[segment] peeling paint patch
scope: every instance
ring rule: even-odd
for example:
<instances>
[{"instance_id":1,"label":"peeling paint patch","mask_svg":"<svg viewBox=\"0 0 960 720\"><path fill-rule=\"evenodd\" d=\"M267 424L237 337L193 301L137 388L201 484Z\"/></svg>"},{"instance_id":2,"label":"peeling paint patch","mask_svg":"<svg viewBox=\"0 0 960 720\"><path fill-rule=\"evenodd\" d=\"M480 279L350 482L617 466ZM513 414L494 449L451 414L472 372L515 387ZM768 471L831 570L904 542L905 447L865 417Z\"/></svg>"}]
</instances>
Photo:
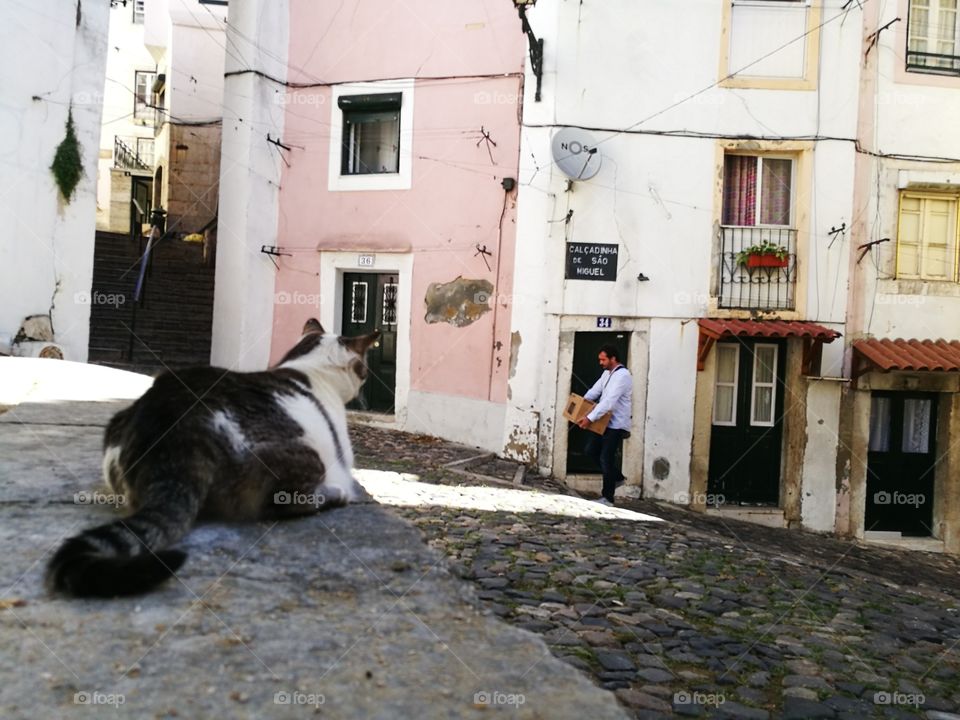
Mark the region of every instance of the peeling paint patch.
<instances>
[{"instance_id":1,"label":"peeling paint patch","mask_svg":"<svg viewBox=\"0 0 960 720\"><path fill-rule=\"evenodd\" d=\"M518 359L519 350L522 343L522 338L519 331L516 331L511 334L511 342L508 375L507 398L512 400L512 389L508 381L515 376Z\"/></svg>"},{"instance_id":2,"label":"peeling paint patch","mask_svg":"<svg viewBox=\"0 0 960 720\"><path fill-rule=\"evenodd\" d=\"M445 322L458 327L463 327L474 322L492 309L489 303L493 290L493 284L486 280L458 278L448 283L433 283L428 287L425 299L426 308L425 321L431 323Z\"/></svg>"},{"instance_id":3,"label":"peeling paint patch","mask_svg":"<svg viewBox=\"0 0 960 720\"><path fill-rule=\"evenodd\" d=\"M509 365L509 373L508 377L513 378L516 372L519 350L522 343L522 338L519 331L516 331L511 334L510 358Z\"/></svg>"},{"instance_id":4,"label":"peeling paint patch","mask_svg":"<svg viewBox=\"0 0 960 720\"><path fill-rule=\"evenodd\" d=\"M518 426L514 426L509 435L503 451L503 457L521 462L525 464L531 464L536 462L536 444L537 434L535 428L529 428L525 429Z\"/></svg>"}]
</instances>

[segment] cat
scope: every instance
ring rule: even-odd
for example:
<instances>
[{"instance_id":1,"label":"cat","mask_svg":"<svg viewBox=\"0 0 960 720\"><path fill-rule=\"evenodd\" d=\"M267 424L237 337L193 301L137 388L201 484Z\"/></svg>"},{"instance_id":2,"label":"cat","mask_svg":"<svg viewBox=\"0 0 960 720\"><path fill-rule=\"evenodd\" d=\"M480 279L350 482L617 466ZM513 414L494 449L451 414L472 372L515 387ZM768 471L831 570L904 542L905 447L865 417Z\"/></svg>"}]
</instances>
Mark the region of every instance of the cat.
<instances>
[{"instance_id":1,"label":"cat","mask_svg":"<svg viewBox=\"0 0 960 720\"><path fill-rule=\"evenodd\" d=\"M173 575L185 561L186 553L169 547L188 533L198 518L245 521L299 517L357 500L362 492L351 474L353 456L347 429L345 403L355 397L366 377L365 353L380 335L378 331L351 339L328 334L314 318L305 323L301 340L272 368L262 372L240 373L207 366L160 374L145 394L110 420L104 436L103 477L112 492L125 497L131 516L88 530L64 542L47 565L46 582L49 591L77 597L113 597L144 593Z\"/></svg>"}]
</instances>

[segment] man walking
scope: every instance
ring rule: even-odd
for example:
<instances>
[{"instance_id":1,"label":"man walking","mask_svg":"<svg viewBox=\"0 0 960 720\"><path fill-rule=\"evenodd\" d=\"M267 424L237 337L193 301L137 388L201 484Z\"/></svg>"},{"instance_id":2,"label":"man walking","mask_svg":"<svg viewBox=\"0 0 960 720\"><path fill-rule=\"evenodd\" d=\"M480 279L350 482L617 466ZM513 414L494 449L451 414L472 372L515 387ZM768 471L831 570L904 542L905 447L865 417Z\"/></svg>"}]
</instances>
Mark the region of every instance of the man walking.
<instances>
[{"instance_id":1,"label":"man walking","mask_svg":"<svg viewBox=\"0 0 960 720\"><path fill-rule=\"evenodd\" d=\"M615 346L607 344L600 348L598 357L603 373L584 398L597 403L591 412L577 423L579 427L584 428L608 412L612 413L610 421L603 435L591 435L585 451L599 463L603 478L601 503L613 506L615 489L625 480L616 461L624 438L629 437L632 418L632 377L628 369L619 362L619 352Z\"/></svg>"}]
</instances>

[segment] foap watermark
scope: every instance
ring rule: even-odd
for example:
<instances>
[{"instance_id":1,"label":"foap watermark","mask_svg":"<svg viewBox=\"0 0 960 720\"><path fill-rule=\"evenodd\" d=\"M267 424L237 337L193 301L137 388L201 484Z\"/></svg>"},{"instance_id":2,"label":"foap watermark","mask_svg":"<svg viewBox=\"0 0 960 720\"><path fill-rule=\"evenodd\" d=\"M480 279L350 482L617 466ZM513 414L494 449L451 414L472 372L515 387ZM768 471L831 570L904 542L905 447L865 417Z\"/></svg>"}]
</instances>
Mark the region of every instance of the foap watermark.
<instances>
[{"instance_id":1,"label":"foap watermark","mask_svg":"<svg viewBox=\"0 0 960 720\"><path fill-rule=\"evenodd\" d=\"M297 505L320 506L326 504L326 497L321 494L311 494L294 491L294 492L280 491L274 494L274 504L279 505Z\"/></svg>"},{"instance_id":2,"label":"foap watermark","mask_svg":"<svg viewBox=\"0 0 960 720\"><path fill-rule=\"evenodd\" d=\"M479 691L474 694L473 700L474 706L510 706L519 707L525 704L525 695L516 693L506 693L498 691Z\"/></svg>"},{"instance_id":3,"label":"foap watermark","mask_svg":"<svg viewBox=\"0 0 960 720\"><path fill-rule=\"evenodd\" d=\"M682 491L675 494L674 499L674 503L682 505L703 505L717 507L725 504L725 496L721 494L696 492L692 493L686 491Z\"/></svg>"},{"instance_id":4,"label":"foap watermark","mask_svg":"<svg viewBox=\"0 0 960 720\"><path fill-rule=\"evenodd\" d=\"M327 99L324 95L313 93L278 93L276 99L278 104L284 106L322 106L326 104Z\"/></svg>"},{"instance_id":5,"label":"foap watermark","mask_svg":"<svg viewBox=\"0 0 960 720\"><path fill-rule=\"evenodd\" d=\"M104 97L103 93L95 92L82 91L74 93L71 97L72 103L75 106L87 105L102 106L104 103Z\"/></svg>"},{"instance_id":6,"label":"foap watermark","mask_svg":"<svg viewBox=\"0 0 960 720\"><path fill-rule=\"evenodd\" d=\"M925 696L921 693L885 692L880 690L874 694L874 705L900 706L919 707L925 703Z\"/></svg>"},{"instance_id":7,"label":"foap watermark","mask_svg":"<svg viewBox=\"0 0 960 720\"><path fill-rule=\"evenodd\" d=\"M875 505L908 505L917 508L926 503L925 495L920 493L905 493L898 491L891 492L885 491L879 491L874 494L873 500Z\"/></svg>"},{"instance_id":8,"label":"foap watermark","mask_svg":"<svg viewBox=\"0 0 960 720\"><path fill-rule=\"evenodd\" d=\"M301 305L320 306L321 302L321 295L316 293L307 293L296 291L291 292L287 291L282 291L275 294L275 304L280 305Z\"/></svg>"},{"instance_id":9,"label":"foap watermark","mask_svg":"<svg viewBox=\"0 0 960 720\"><path fill-rule=\"evenodd\" d=\"M498 306L505 307L509 306L516 307L525 305L530 300L530 296L513 294L505 294L492 292L481 291L474 293L473 302L480 305Z\"/></svg>"},{"instance_id":10,"label":"foap watermark","mask_svg":"<svg viewBox=\"0 0 960 720\"><path fill-rule=\"evenodd\" d=\"M475 104L482 105L515 105L519 103L521 98L520 94L503 92L497 91L493 92L487 91L481 91L474 93L473 99Z\"/></svg>"},{"instance_id":11,"label":"foap watermark","mask_svg":"<svg viewBox=\"0 0 960 720\"><path fill-rule=\"evenodd\" d=\"M274 696L274 704L279 705L296 705L311 706L318 708L325 703L325 696L320 693L307 693L299 691L277 691Z\"/></svg>"},{"instance_id":12,"label":"foap watermark","mask_svg":"<svg viewBox=\"0 0 960 720\"><path fill-rule=\"evenodd\" d=\"M676 706L690 706L713 707L718 707L726 702L725 694L721 693L707 693L696 691L692 692L688 691L679 691L673 695L673 704Z\"/></svg>"},{"instance_id":13,"label":"foap watermark","mask_svg":"<svg viewBox=\"0 0 960 720\"><path fill-rule=\"evenodd\" d=\"M704 309L709 306L710 296L704 293L694 292L680 291L674 294L673 299L674 305L693 306Z\"/></svg>"},{"instance_id":14,"label":"foap watermark","mask_svg":"<svg viewBox=\"0 0 960 720\"><path fill-rule=\"evenodd\" d=\"M73 703L79 705L110 705L117 707L125 704L125 695L117 693L104 693L97 691L79 691L74 694Z\"/></svg>"},{"instance_id":15,"label":"foap watermark","mask_svg":"<svg viewBox=\"0 0 960 720\"><path fill-rule=\"evenodd\" d=\"M878 294L876 297L876 303L880 305L905 306L920 306L926 304L926 297L921 295L897 294Z\"/></svg>"},{"instance_id":16,"label":"foap watermark","mask_svg":"<svg viewBox=\"0 0 960 720\"><path fill-rule=\"evenodd\" d=\"M103 493L96 491L81 491L74 494L74 503L80 505L105 505L117 507L125 505L126 501L125 495L121 494Z\"/></svg>"},{"instance_id":17,"label":"foap watermark","mask_svg":"<svg viewBox=\"0 0 960 720\"><path fill-rule=\"evenodd\" d=\"M81 305L102 305L111 306L118 308L126 303L126 296L121 293L106 293L97 291L91 292L78 292L74 294L74 303Z\"/></svg>"}]
</instances>

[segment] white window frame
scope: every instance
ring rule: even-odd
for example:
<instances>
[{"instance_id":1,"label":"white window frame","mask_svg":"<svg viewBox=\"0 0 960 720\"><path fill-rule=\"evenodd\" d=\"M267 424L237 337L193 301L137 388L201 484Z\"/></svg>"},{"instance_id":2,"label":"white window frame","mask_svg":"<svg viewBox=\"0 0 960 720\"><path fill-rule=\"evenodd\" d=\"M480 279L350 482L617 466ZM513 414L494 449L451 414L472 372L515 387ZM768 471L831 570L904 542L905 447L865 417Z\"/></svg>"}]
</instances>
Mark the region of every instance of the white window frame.
<instances>
[{"instance_id":1,"label":"white window frame","mask_svg":"<svg viewBox=\"0 0 960 720\"><path fill-rule=\"evenodd\" d=\"M134 150L138 159L146 165L153 166L154 162L155 140L153 137L136 137ZM141 149L146 147L149 147L149 162L146 161L145 155Z\"/></svg>"},{"instance_id":2,"label":"white window frame","mask_svg":"<svg viewBox=\"0 0 960 720\"><path fill-rule=\"evenodd\" d=\"M739 372L740 354L740 347L739 343L718 343L715 345L717 356L717 371L719 371L719 353L728 349L732 349L734 356L734 375L732 383L728 382L721 382L716 376L714 384L714 406L713 410L712 425L719 426L735 427L737 423L737 405L739 382L740 376ZM717 398L716 388L720 386L728 387L732 386L733 391L732 412L730 421L721 420L717 420L716 415L717 411L716 396Z\"/></svg>"},{"instance_id":3,"label":"white window frame","mask_svg":"<svg viewBox=\"0 0 960 720\"><path fill-rule=\"evenodd\" d=\"M413 141L414 79L402 79L373 82L339 84L332 87L331 96L330 136L328 178L328 191L365 191L410 189L412 182L412 149ZM397 173L377 173L350 175L341 175L343 146L344 112L339 106L340 96L401 92L399 153Z\"/></svg>"},{"instance_id":4,"label":"white window frame","mask_svg":"<svg viewBox=\"0 0 960 720\"><path fill-rule=\"evenodd\" d=\"M779 362L779 345L770 343L757 343L752 346L753 362L753 369L751 381L750 426L758 427L775 427L777 414L776 399L777 370ZM773 359L773 379L770 383L765 382L761 383L757 381L757 367L759 360L759 355L756 351L760 348L773 348L774 352ZM771 387L771 410L769 422L756 421L756 407L757 387Z\"/></svg>"},{"instance_id":5,"label":"white window frame","mask_svg":"<svg viewBox=\"0 0 960 720\"><path fill-rule=\"evenodd\" d=\"M133 9L132 22L135 24L143 24L145 16L145 0L133 0Z\"/></svg>"},{"instance_id":6,"label":"white window frame","mask_svg":"<svg viewBox=\"0 0 960 720\"><path fill-rule=\"evenodd\" d=\"M152 89L157 77L156 71L150 70L135 70L134 87L134 110L133 117L135 121L142 121L148 124L153 124L156 112L152 106L154 103L153 93ZM143 108L139 110L140 98L138 94L139 86L139 81L141 76L146 77L147 81L145 98L143 104Z\"/></svg>"},{"instance_id":7,"label":"white window frame","mask_svg":"<svg viewBox=\"0 0 960 720\"><path fill-rule=\"evenodd\" d=\"M753 157L757 159L757 178L754 214L758 222L753 226L725 225L723 227L746 227L787 229L795 229L796 201L795 203L798 159L795 155L779 153L767 153L727 152L724 156L724 164L727 156ZM763 159L780 160L789 160L791 164L790 212L789 223L784 225L760 224L763 175L763 167L762 163ZM725 167L722 171L725 179ZM721 191L725 194L726 188Z\"/></svg>"},{"instance_id":8,"label":"white window frame","mask_svg":"<svg viewBox=\"0 0 960 720\"><path fill-rule=\"evenodd\" d=\"M957 75L958 71L954 68L938 66L934 64L928 65L911 64L907 68L908 72L930 73L934 74ZM905 49L907 54L911 53L910 46L911 40L918 36L911 33L911 28L914 28L913 21L914 0L907 0L908 10L907 45ZM951 58L960 58L960 6L958 6L956 22L954 30L954 52ZM929 0L930 4L928 11L933 23L932 27L937 27L940 11L940 0ZM927 52L931 52L930 45L936 45L941 39L931 36L928 29L928 34L922 38L927 44ZM936 63L937 58L926 58Z\"/></svg>"}]
</instances>

